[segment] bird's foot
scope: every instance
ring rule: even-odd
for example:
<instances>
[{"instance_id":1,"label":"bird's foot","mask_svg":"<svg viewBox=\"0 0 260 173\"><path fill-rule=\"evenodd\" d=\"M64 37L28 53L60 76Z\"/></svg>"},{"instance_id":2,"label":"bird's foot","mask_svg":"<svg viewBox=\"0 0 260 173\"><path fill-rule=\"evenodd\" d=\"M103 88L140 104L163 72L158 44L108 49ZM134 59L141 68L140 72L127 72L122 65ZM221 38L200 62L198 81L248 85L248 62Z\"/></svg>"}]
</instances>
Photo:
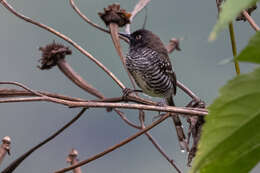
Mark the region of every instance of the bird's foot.
<instances>
[{"instance_id":1,"label":"bird's foot","mask_svg":"<svg viewBox=\"0 0 260 173\"><path fill-rule=\"evenodd\" d=\"M129 88L125 88L124 90L123 88L123 96L122 96L124 101L127 101L127 95L128 97L131 93L138 92L144 92L141 90L133 90Z\"/></svg>"},{"instance_id":2,"label":"bird's foot","mask_svg":"<svg viewBox=\"0 0 260 173\"><path fill-rule=\"evenodd\" d=\"M206 107L206 103L203 101L199 99L193 99L187 106L187 107L200 108L205 108Z\"/></svg>"},{"instance_id":3,"label":"bird's foot","mask_svg":"<svg viewBox=\"0 0 260 173\"><path fill-rule=\"evenodd\" d=\"M153 121L157 120L157 119L162 117L164 115L163 113L162 115L160 110L158 113L159 114L153 117ZM161 102L157 102L156 105L157 106L164 107L168 105L163 101L159 101Z\"/></svg>"}]
</instances>

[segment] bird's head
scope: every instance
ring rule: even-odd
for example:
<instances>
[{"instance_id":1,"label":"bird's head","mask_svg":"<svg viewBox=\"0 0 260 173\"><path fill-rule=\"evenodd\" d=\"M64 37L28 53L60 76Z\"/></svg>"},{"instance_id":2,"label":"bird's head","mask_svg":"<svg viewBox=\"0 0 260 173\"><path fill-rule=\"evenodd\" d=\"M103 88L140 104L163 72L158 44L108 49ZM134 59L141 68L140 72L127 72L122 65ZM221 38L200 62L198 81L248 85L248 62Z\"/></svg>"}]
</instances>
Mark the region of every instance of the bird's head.
<instances>
[{"instance_id":1,"label":"bird's head","mask_svg":"<svg viewBox=\"0 0 260 173\"><path fill-rule=\"evenodd\" d=\"M141 29L136 31L131 34L119 33L120 35L129 39L130 43L130 48L134 48L135 49L139 48L146 47L159 51L164 51L165 53L165 49L167 51L159 37L151 32L151 31L143 29Z\"/></svg>"}]
</instances>

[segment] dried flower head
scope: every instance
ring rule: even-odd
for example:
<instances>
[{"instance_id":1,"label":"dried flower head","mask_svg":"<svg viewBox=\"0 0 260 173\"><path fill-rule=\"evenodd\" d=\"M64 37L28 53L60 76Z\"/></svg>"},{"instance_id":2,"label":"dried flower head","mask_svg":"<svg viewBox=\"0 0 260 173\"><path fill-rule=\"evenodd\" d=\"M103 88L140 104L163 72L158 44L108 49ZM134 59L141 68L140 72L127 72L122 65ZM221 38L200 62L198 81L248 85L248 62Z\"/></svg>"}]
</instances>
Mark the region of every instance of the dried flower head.
<instances>
[{"instance_id":1,"label":"dried flower head","mask_svg":"<svg viewBox=\"0 0 260 173\"><path fill-rule=\"evenodd\" d=\"M70 47L65 47L65 46L61 44L55 43L55 41L52 42L54 43L49 44L44 47L40 47L39 50L42 51L42 58L38 61L40 61L41 65L38 66L39 68L43 70L45 69L49 69L56 65L57 63L60 59L64 59L66 55L69 55L73 52L68 48Z\"/></svg>"},{"instance_id":2,"label":"dried flower head","mask_svg":"<svg viewBox=\"0 0 260 173\"><path fill-rule=\"evenodd\" d=\"M129 23L130 23L130 21L131 13L127 13L126 10L122 9L120 9L120 5L118 4L114 4L110 5L106 8L104 8L104 13L100 12L98 14L107 26L108 25L111 23L115 23L118 24L119 27L122 27Z\"/></svg>"},{"instance_id":3,"label":"dried flower head","mask_svg":"<svg viewBox=\"0 0 260 173\"><path fill-rule=\"evenodd\" d=\"M251 13L257 9L257 5L255 3L255 5L247 9L246 10L251 17ZM236 21L246 21L246 20L245 16L241 13L236 19Z\"/></svg>"},{"instance_id":4,"label":"dried flower head","mask_svg":"<svg viewBox=\"0 0 260 173\"><path fill-rule=\"evenodd\" d=\"M9 136L5 136L2 140L3 143L10 144L11 142L11 138Z\"/></svg>"}]
</instances>

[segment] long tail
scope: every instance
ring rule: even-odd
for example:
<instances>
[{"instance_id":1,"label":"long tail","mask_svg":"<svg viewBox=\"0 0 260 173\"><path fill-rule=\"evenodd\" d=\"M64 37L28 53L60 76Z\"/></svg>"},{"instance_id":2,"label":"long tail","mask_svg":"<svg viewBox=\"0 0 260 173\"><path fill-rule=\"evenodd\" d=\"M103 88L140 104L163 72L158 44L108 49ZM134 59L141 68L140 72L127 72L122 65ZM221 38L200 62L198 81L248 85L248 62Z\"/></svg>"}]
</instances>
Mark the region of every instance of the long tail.
<instances>
[{"instance_id":1,"label":"long tail","mask_svg":"<svg viewBox=\"0 0 260 173\"><path fill-rule=\"evenodd\" d=\"M177 135L179 140L180 147L182 151L189 151L188 145L186 140L186 136L185 135L182 127L182 123L178 115L176 114L172 114L172 119L175 126ZM172 95L171 97L167 98L166 100L168 105L171 106L175 106Z\"/></svg>"}]
</instances>

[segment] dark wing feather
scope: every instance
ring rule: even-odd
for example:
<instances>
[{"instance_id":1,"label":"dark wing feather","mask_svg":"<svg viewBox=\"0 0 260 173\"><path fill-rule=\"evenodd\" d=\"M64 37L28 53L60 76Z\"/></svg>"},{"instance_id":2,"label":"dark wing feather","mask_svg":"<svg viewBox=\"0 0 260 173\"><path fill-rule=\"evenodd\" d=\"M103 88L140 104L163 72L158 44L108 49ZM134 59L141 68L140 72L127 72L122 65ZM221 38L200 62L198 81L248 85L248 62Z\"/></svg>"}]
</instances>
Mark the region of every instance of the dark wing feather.
<instances>
[{"instance_id":1,"label":"dark wing feather","mask_svg":"<svg viewBox=\"0 0 260 173\"><path fill-rule=\"evenodd\" d=\"M166 73L170 76L174 89L174 96L176 93L176 89L177 91L176 85L177 87L177 82L176 75L173 69L169 58L168 55L161 55L160 60L161 58L161 62L160 65L163 70L164 68L165 73Z\"/></svg>"}]
</instances>

